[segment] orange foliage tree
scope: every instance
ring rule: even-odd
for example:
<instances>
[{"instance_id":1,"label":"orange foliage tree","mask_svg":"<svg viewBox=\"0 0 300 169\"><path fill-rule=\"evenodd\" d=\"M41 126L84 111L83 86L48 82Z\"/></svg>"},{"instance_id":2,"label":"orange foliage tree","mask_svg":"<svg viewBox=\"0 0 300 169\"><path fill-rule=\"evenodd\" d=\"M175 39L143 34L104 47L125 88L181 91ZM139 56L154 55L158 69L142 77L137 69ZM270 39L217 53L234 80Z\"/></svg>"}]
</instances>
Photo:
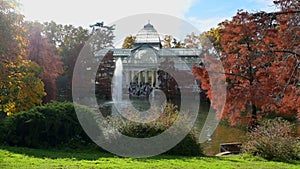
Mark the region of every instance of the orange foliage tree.
<instances>
[{"instance_id":1,"label":"orange foliage tree","mask_svg":"<svg viewBox=\"0 0 300 169\"><path fill-rule=\"evenodd\" d=\"M264 12L254 13L239 11L235 17L230 21L225 21L220 24L221 46L221 56L218 58L210 58L206 55L206 62L211 66L214 59L218 59L222 62L226 79L227 90L226 103L223 111L220 105L212 100L212 105L217 111L218 117L224 119L229 119L232 125L243 124L255 124L259 119L272 113L277 113L300 118L300 90L299 86L300 70L300 29L299 25L300 21L300 2L295 0L280 0L273 3L279 7L280 11L269 13ZM212 99L211 88L213 81L219 80L208 76L208 72L204 65L193 67L193 72L201 82L202 88L208 91L208 97ZM218 74L217 68L208 70Z\"/></svg>"}]
</instances>

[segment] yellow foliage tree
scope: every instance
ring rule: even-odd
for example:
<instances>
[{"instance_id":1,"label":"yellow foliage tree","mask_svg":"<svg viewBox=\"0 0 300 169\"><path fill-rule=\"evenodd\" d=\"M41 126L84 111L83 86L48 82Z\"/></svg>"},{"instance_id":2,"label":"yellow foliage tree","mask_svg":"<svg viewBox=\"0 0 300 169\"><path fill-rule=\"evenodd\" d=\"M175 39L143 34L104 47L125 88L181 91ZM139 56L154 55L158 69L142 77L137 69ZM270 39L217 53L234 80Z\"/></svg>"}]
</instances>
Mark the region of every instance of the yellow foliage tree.
<instances>
[{"instance_id":1,"label":"yellow foliage tree","mask_svg":"<svg viewBox=\"0 0 300 169\"><path fill-rule=\"evenodd\" d=\"M7 69L10 70L6 79L2 82L0 87L1 91L0 98L1 105L0 109L8 115L22 111L26 110L42 103L42 97L45 96L44 85L39 76L42 70L36 63L26 60L22 60L19 64L20 65L10 64L7 65Z\"/></svg>"},{"instance_id":2,"label":"yellow foliage tree","mask_svg":"<svg viewBox=\"0 0 300 169\"><path fill-rule=\"evenodd\" d=\"M36 105L41 104L42 98L45 94L44 89L44 85L39 77L41 72L41 68L35 63L30 61L26 58L28 41L25 37L25 30L22 25L23 21L23 16L15 12L16 5L15 1L9 0L0 0L0 23L1 27L0 32L0 113L3 112L8 115L24 110L26 110Z\"/></svg>"}]
</instances>

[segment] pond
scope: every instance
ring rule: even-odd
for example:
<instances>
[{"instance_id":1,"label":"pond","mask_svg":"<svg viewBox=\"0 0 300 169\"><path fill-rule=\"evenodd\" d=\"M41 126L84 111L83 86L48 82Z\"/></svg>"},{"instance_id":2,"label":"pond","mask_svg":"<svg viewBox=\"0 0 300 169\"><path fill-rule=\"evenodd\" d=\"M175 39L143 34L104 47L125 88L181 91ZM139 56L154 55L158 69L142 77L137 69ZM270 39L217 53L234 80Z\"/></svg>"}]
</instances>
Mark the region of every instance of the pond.
<instances>
[{"instance_id":1,"label":"pond","mask_svg":"<svg viewBox=\"0 0 300 169\"><path fill-rule=\"evenodd\" d=\"M211 135L207 136L207 141L203 143L202 142L202 146L206 155L215 155L219 153L220 145L221 144L223 143L242 142L245 137L246 132L240 129L224 125L219 124L215 130L211 131ZM199 136L205 121L207 117L210 106L211 105L207 102L201 102L198 113L198 116L193 128L196 135L197 136ZM146 110L150 108L150 105L147 99L143 98L131 98L130 101L131 103L136 109L141 111ZM114 103L110 100L99 100L98 103L100 106L100 110L103 115L110 115L112 111L112 108ZM191 99L191 103L193 102Z\"/></svg>"},{"instance_id":2,"label":"pond","mask_svg":"<svg viewBox=\"0 0 300 169\"><path fill-rule=\"evenodd\" d=\"M219 153L220 151L220 144L226 143L241 142L245 139L246 132L244 130L226 125L219 124L213 132L212 130L211 136L207 136L207 141L202 144L202 146L206 155L215 155ZM202 128L203 124L206 119L210 106L211 105L207 102L201 102L196 123L195 122L194 128L199 132Z\"/></svg>"}]
</instances>

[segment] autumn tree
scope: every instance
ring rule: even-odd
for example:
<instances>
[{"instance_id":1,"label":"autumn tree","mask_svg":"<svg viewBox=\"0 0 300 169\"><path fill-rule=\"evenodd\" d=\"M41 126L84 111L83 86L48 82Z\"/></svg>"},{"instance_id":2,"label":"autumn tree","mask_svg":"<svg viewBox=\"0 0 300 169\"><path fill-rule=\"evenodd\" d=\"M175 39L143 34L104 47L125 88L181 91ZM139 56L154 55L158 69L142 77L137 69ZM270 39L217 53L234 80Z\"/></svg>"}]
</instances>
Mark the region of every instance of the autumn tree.
<instances>
[{"instance_id":1,"label":"autumn tree","mask_svg":"<svg viewBox=\"0 0 300 169\"><path fill-rule=\"evenodd\" d=\"M122 47L124 49L132 49L134 44L134 42L136 38L136 36L129 35L131 36L127 36L124 41Z\"/></svg>"},{"instance_id":2,"label":"autumn tree","mask_svg":"<svg viewBox=\"0 0 300 169\"><path fill-rule=\"evenodd\" d=\"M78 56L82 48L90 36L89 30L82 27L76 27L72 25L66 25L58 24L52 21L51 22L47 22L43 24L44 28L43 27L43 32L47 37L50 43L55 49L55 54L61 56L61 61L63 62L63 66L64 72L59 76L57 78L58 100L62 101L66 100L71 101L72 99L72 91L71 93L72 85L72 80L74 67Z\"/></svg>"},{"instance_id":3,"label":"autumn tree","mask_svg":"<svg viewBox=\"0 0 300 169\"><path fill-rule=\"evenodd\" d=\"M36 105L41 104L42 100L40 99L45 95L44 90L44 86L43 82L39 78L41 71L40 67L33 62L27 60L27 50L28 41L25 36L26 32L23 26L23 16L17 13L15 10L18 4L15 3L15 1L5 0L0 0L0 23L1 27L0 32L0 113L3 112L8 115L19 112L19 111L26 110Z\"/></svg>"},{"instance_id":4,"label":"autumn tree","mask_svg":"<svg viewBox=\"0 0 300 169\"><path fill-rule=\"evenodd\" d=\"M270 109L279 113L288 115L293 116L298 116L298 119L300 119L300 57L300 29L299 25L300 21L300 1L296 0L277 0L279 1L274 1L275 5L281 10L275 13L267 14L269 18L273 21L271 26L278 27L278 38L274 47L272 43L271 52L277 55L280 58L274 62L275 71L274 76L279 79L279 87L276 98L277 103L269 107ZM277 75L279 71L281 75Z\"/></svg>"},{"instance_id":5,"label":"autumn tree","mask_svg":"<svg viewBox=\"0 0 300 169\"><path fill-rule=\"evenodd\" d=\"M165 35L165 36L163 40L163 48L171 48L172 46L171 47L172 39L173 37L170 35Z\"/></svg>"},{"instance_id":6,"label":"autumn tree","mask_svg":"<svg viewBox=\"0 0 300 169\"><path fill-rule=\"evenodd\" d=\"M201 44L200 40L201 40L199 35L196 35L193 31L190 35L189 33L184 40L184 44L185 43L187 48L199 48L200 46L200 42Z\"/></svg>"},{"instance_id":7,"label":"autumn tree","mask_svg":"<svg viewBox=\"0 0 300 169\"><path fill-rule=\"evenodd\" d=\"M182 41L178 40L172 36L170 35L165 35L163 41L162 39L162 44L163 48L182 48L186 47L186 43L184 42L180 42ZM122 48L126 49L130 49L133 48L134 42L136 38L136 37L131 35L126 37L123 43Z\"/></svg>"},{"instance_id":8,"label":"autumn tree","mask_svg":"<svg viewBox=\"0 0 300 169\"><path fill-rule=\"evenodd\" d=\"M172 36L170 35L165 35L165 36L162 42L163 46L163 48L183 48L185 47L185 43L180 41L181 40L178 40Z\"/></svg>"},{"instance_id":9,"label":"autumn tree","mask_svg":"<svg viewBox=\"0 0 300 169\"><path fill-rule=\"evenodd\" d=\"M37 22L32 22L34 23L27 22L26 26L28 30L29 41L28 52L29 59L33 61L43 68L43 70L41 78L45 85L45 91L47 94L43 99L44 103L49 103L47 102L53 101L57 99L57 91L56 80L59 75L63 73L63 64L61 61L61 57L56 54L55 53L55 48L49 42L49 38L44 35L43 34L43 25Z\"/></svg>"},{"instance_id":10,"label":"autumn tree","mask_svg":"<svg viewBox=\"0 0 300 169\"><path fill-rule=\"evenodd\" d=\"M222 23L220 23L217 28L212 28L208 31L205 32L198 35L193 32L190 34L188 34L184 40L185 47L188 48L201 48L204 46L212 46L205 44L207 39L208 41L209 39L208 43L211 43L216 51L220 52L222 51L221 40L222 36L221 38L220 30L222 26Z\"/></svg>"},{"instance_id":11,"label":"autumn tree","mask_svg":"<svg viewBox=\"0 0 300 169\"><path fill-rule=\"evenodd\" d=\"M222 27L222 23L220 23L217 28L211 28L209 31L205 32L199 36L201 40L202 39L208 39L213 46L215 50L221 53L222 52L222 48L221 41L222 37L220 33L220 31Z\"/></svg>"},{"instance_id":12,"label":"autumn tree","mask_svg":"<svg viewBox=\"0 0 300 169\"><path fill-rule=\"evenodd\" d=\"M86 63L87 69L90 65L94 65L93 62L97 61L95 54L100 50L105 48L112 47L112 41L114 37L113 32L115 26L104 26L103 23L97 23L91 26L92 30L86 29L82 27L76 27L72 25L64 25L58 24L52 21L45 23L44 33L48 38L51 44L56 47L56 54L62 56L62 60L64 65L64 73L58 77L57 83L58 87L59 95L59 100L72 100L72 80L74 68L76 62L78 57L84 46L89 50L89 54L86 58Z\"/></svg>"},{"instance_id":13,"label":"autumn tree","mask_svg":"<svg viewBox=\"0 0 300 169\"><path fill-rule=\"evenodd\" d=\"M213 59L221 60L225 72L218 72L218 68L213 69L207 68L203 65L197 66L192 69L194 73L202 83L202 88L208 90L208 97L212 99L211 86L214 80L219 80L208 76L208 71L215 73L224 73L226 77L227 89L227 96L224 111L220 109L221 106L216 101L212 100L213 107L217 110L218 118L230 119L230 122L234 125L244 123L254 124L261 118L273 112L292 116L296 117L300 113L299 82L299 44L300 46L299 10L300 2L292 0L282 0L274 2L281 10L277 12L269 13L263 12L255 13L251 13L240 11L234 16L232 20L223 22L220 31L222 37L221 41L222 53L219 58L212 58L206 56L207 65L213 66Z\"/></svg>"},{"instance_id":14,"label":"autumn tree","mask_svg":"<svg viewBox=\"0 0 300 169\"><path fill-rule=\"evenodd\" d=\"M35 63L28 60L22 60L22 62L16 65L10 64L6 66L9 70L7 78L0 80L6 80L1 84L5 84L5 86L1 86L1 90L0 99L1 100L0 107L0 111L2 111L9 115L23 111L27 110L37 105L42 105L42 99L46 94L44 91L44 84L39 77L42 71L42 69Z\"/></svg>"}]
</instances>

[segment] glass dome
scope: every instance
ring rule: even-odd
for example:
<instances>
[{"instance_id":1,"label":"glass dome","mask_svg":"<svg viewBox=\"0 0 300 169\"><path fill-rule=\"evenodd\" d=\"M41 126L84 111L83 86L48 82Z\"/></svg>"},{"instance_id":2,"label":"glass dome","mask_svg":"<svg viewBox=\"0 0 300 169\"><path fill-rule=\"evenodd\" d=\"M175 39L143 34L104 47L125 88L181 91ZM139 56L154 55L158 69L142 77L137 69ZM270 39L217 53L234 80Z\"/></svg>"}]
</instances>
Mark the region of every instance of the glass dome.
<instances>
[{"instance_id":1,"label":"glass dome","mask_svg":"<svg viewBox=\"0 0 300 169\"><path fill-rule=\"evenodd\" d=\"M159 36L159 35L154 27L149 23L145 25L144 28L139 31L136 36L135 44L148 43L156 44L160 44L161 42Z\"/></svg>"}]
</instances>

